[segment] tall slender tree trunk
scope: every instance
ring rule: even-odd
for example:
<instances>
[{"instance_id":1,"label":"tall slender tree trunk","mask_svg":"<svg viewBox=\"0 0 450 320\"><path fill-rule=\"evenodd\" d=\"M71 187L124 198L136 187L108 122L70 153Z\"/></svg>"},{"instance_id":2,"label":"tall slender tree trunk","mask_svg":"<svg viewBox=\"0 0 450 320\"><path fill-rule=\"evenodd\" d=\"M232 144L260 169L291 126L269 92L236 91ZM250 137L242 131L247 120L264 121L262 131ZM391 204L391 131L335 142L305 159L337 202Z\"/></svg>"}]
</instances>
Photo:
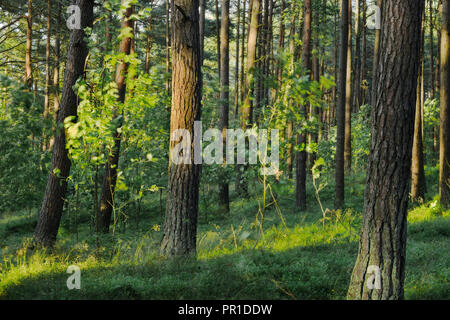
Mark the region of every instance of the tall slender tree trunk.
<instances>
[{"instance_id":1,"label":"tall slender tree trunk","mask_svg":"<svg viewBox=\"0 0 450 320\"><path fill-rule=\"evenodd\" d=\"M335 185L335 208L338 209L343 207L345 198L345 192L344 188L345 184L344 180L345 176L344 158L345 142L346 100L347 65L349 26L349 9L348 11L349 4L349 0L341 0L341 12L340 35L340 43L339 70L338 93L338 102L336 110L337 134L336 154Z\"/></svg>"},{"instance_id":2,"label":"tall slender tree trunk","mask_svg":"<svg viewBox=\"0 0 450 320\"><path fill-rule=\"evenodd\" d=\"M286 162L287 164L287 174L289 179L292 179L293 175L294 150L294 143L292 142L294 130L293 120L292 122L291 118L288 122L287 131L286 135L289 142L288 145ZM294 71L295 51L296 46L295 43L295 23L296 15L294 14L295 10L292 9L290 25L289 40L289 52L290 56L289 67L289 73L291 76ZM285 98L284 101L285 104L291 104L294 102ZM285 89L289 91L289 88Z\"/></svg>"},{"instance_id":3,"label":"tall slender tree trunk","mask_svg":"<svg viewBox=\"0 0 450 320\"><path fill-rule=\"evenodd\" d=\"M88 48L84 31L84 27L92 27L93 21L93 0L78 0L76 4L80 7L81 17L81 24L82 28L79 30L72 30L68 49L66 69L59 112L57 122L58 123L55 135L55 140L52 153L51 170L49 174L44 196L37 223L34 233L34 240L38 245L42 245L48 247L52 247L56 239L62 214L67 185L67 180L70 170L71 162L67 154L64 126L64 121L68 116L77 116L77 97L75 93L72 89L79 77L83 74L86 58L88 54Z\"/></svg>"},{"instance_id":4,"label":"tall slender tree trunk","mask_svg":"<svg viewBox=\"0 0 450 320\"><path fill-rule=\"evenodd\" d=\"M167 205L164 228L164 234L161 244L161 251L165 254L171 256L196 255L196 244L199 186L201 165L194 164L194 121L200 120L201 114L201 90L202 84L200 54L199 25L199 0L173 0L172 26L173 30L172 39L172 54L173 62L171 123L170 128L171 136L177 129L184 129L189 131L191 141L190 164L175 164L171 155L169 162ZM174 148L178 141L170 141L170 152Z\"/></svg>"},{"instance_id":5,"label":"tall slender tree trunk","mask_svg":"<svg viewBox=\"0 0 450 320\"><path fill-rule=\"evenodd\" d=\"M440 91L440 101L441 105L440 118L440 201L442 206L448 210L450 207L450 93L450 5L449 0L443 0L441 9L442 13L441 47L441 56Z\"/></svg>"},{"instance_id":6,"label":"tall slender tree trunk","mask_svg":"<svg viewBox=\"0 0 450 320\"><path fill-rule=\"evenodd\" d=\"M246 51L245 44L248 36L248 34L246 38L246 5L247 1L243 0L242 28L241 47L241 72L240 81L240 99L241 103L240 104L242 105L244 101L246 92L245 91L246 72L245 65L246 67L245 60L245 55ZM239 113L239 109L235 109L235 116L238 117Z\"/></svg>"},{"instance_id":7,"label":"tall slender tree trunk","mask_svg":"<svg viewBox=\"0 0 450 320\"><path fill-rule=\"evenodd\" d=\"M351 138L352 104L352 44L352 4L349 0L348 17L348 39L347 48L346 81L345 118L345 136L344 159L345 171L349 174L351 167L351 156L352 152L351 145L352 136Z\"/></svg>"},{"instance_id":8,"label":"tall slender tree trunk","mask_svg":"<svg viewBox=\"0 0 450 320\"><path fill-rule=\"evenodd\" d=\"M306 210L306 179L307 155L306 150L307 136L305 132L304 132L297 135L297 144L303 150L296 153L296 206L298 210L302 211ZM304 5L304 19L302 43L302 68L311 76L312 71L311 50L311 36L312 32L311 28L312 16L312 5L311 0L305 0ZM305 120L308 117L307 112L307 106L305 105L300 106L302 116Z\"/></svg>"},{"instance_id":9,"label":"tall slender tree trunk","mask_svg":"<svg viewBox=\"0 0 450 320\"><path fill-rule=\"evenodd\" d=\"M362 59L361 66L360 85L364 80L364 86L360 87L361 94L361 98L360 105L363 105L367 103L368 94L367 85L367 29L366 25L367 21L367 2L363 1L362 27Z\"/></svg>"},{"instance_id":10,"label":"tall slender tree trunk","mask_svg":"<svg viewBox=\"0 0 450 320\"><path fill-rule=\"evenodd\" d=\"M420 28L424 1L408 0L384 0L382 27L382 39L380 49L380 62L377 71L377 85L375 99L372 110L372 135L365 195L363 224L360 238L358 255L352 275L347 297L353 299L391 300L404 298L404 287L406 244L406 234L410 171L418 72L420 63L419 53L420 49Z\"/></svg>"},{"instance_id":11,"label":"tall slender tree trunk","mask_svg":"<svg viewBox=\"0 0 450 320\"><path fill-rule=\"evenodd\" d=\"M241 126L244 131L251 126L253 115L253 103L252 94L255 90L254 77L254 71L256 56L258 29L258 18L260 10L260 0L251 0L250 11L250 21L248 37L247 52L246 78L245 87L245 98L242 106L241 107ZM247 180L243 174L245 170L245 166L239 165L237 167L237 173L236 190L241 196L248 197L248 184Z\"/></svg>"},{"instance_id":12,"label":"tall slender tree trunk","mask_svg":"<svg viewBox=\"0 0 450 320\"><path fill-rule=\"evenodd\" d=\"M31 58L32 44L32 27L33 9L32 0L28 0L27 26L26 50L25 59L25 83L27 86L29 90L31 90L33 85L32 62Z\"/></svg>"},{"instance_id":13,"label":"tall slender tree trunk","mask_svg":"<svg viewBox=\"0 0 450 320\"><path fill-rule=\"evenodd\" d=\"M377 86L377 82L376 84L377 79L376 77L378 73L377 71L378 67L380 51L379 48L380 48L381 36L381 30L377 29L375 33L374 52L373 64L372 75L372 85L371 102L372 106L376 100L376 96L377 94L376 90ZM383 5L385 0L378 0L377 5L381 10L381 11L382 16L384 11L383 9Z\"/></svg>"},{"instance_id":14,"label":"tall slender tree trunk","mask_svg":"<svg viewBox=\"0 0 450 320\"><path fill-rule=\"evenodd\" d=\"M108 233L112 215L114 208L114 198L120 154L121 139L122 137L120 128L122 125L122 119L120 119L118 127L114 133L114 143L111 154L107 158L105 165L105 170L101 193L99 209L97 217L97 232L101 232ZM118 96L117 103L122 105L125 101L126 89L126 81L128 70L128 62L122 61L116 65L115 82L118 88ZM129 28L134 31L134 22L130 18L133 13L133 7L129 6L126 10L122 20L122 28ZM130 55L132 47L132 37L126 37L121 40L119 51L126 55ZM123 114L118 114L117 106L114 112L115 119L119 119L119 117L123 117ZM122 0L121 4L124 6L127 4L127 0Z\"/></svg>"},{"instance_id":15,"label":"tall slender tree trunk","mask_svg":"<svg viewBox=\"0 0 450 320\"><path fill-rule=\"evenodd\" d=\"M420 62L418 76L417 86L415 120L413 145L412 149L411 180L411 197L413 201L424 200L426 190L425 187L424 154L423 137L423 111L424 97L423 93L424 63L424 34L425 32L424 17L423 15L420 37L421 44L420 57Z\"/></svg>"},{"instance_id":16,"label":"tall slender tree trunk","mask_svg":"<svg viewBox=\"0 0 450 320\"><path fill-rule=\"evenodd\" d=\"M50 111L50 102L51 80L50 59L51 41L51 1L49 0L47 2L47 31L46 38L47 36L46 43L46 65L45 70L46 74L45 83L45 87L44 108L44 112L43 114L44 118L48 118Z\"/></svg>"},{"instance_id":17,"label":"tall slender tree trunk","mask_svg":"<svg viewBox=\"0 0 450 320\"><path fill-rule=\"evenodd\" d=\"M218 71L219 77L220 79L221 69L221 65L220 46L221 41L220 38L220 29L221 25L220 20L219 1L220 0L215 0L215 9L216 29L216 33L217 39L216 43L217 47L217 53Z\"/></svg>"},{"instance_id":18,"label":"tall slender tree trunk","mask_svg":"<svg viewBox=\"0 0 450 320\"><path fill-rule=\"evenodd\" d=\"M171 40L170 37L170 22L171 24L170 15L170 1L172 0L166 0L166 27L165 31L166 53L166 74L167 78L166 83L166 91L169 92L170 90L171 79L170 72L170 64L171 66L170 57Z\"/></svg>"},{"instance_id":19,"label":"tall slender tree trunk","mask_svg":"<svg viewBox=\"0 0 450 320\"><path fill-rule=\"evenodd\" d=\"M204 56L204 50L205 30L205 20L206 4L206 0L199 0L200 11L199 14L199 31L200 51L200 55L201 65L203 68Z\"/></svg>"},{"instance_id":20,"label":"tall slender tree trunk","mask_svg":"<svg viewBox=\"0 0 450 320\"><path fill-rule=\"evenodd\" d=\"M429 21L430 35L429 39L430 53L430 72L431 82L430 84L431 98L434 98L435 94L435 76L434 71L435 73L434 66L434 35L433 14L433 0L429 0Z\"/></svg>"},{"instance_id":21,"label":"tall slender tree trunk","mask_svg":"<svg viewBox=\"0 0 450 320\"><path fill-rule=\"evenodd\" d=\"M60 79L59 72L60 74L60 65L61 61L60 57L61 53L60 37L61 19L61 15L62 7L61 3L58 3L57 20L57 31L55 35L55 58L54 62L53 81L54 96L53 105L53 113L54 121L56 122L59 109L59 93L60 89L59 85Z\"/></svg>"},{"instance_id":22,"label":"tall slender tree trunk","mask_svg":"<svg viewBox=\"0 0 450 320\"><path fill-rule=\"evenodd\" d=\"M284 15L286 7L286 5L285 0L282 0L281 5L281 15L280 19L279 36L278 40L279 40L278 46L280 53L284 50L285 46L284 41L285 43L285 19ZM283 73L281 62L277 63L277 67L276 71L278 83L278 88L280 88L282 84L282 77Z\"/></svg>"},{"instance_id":23,"label":"tall slender tree trunk","mask_svg":"<svg viewBox=\"0 0 450 320\"><path fill-rule=\"evenodd\" d=\"M148 74L150 70L150 58L152 43L152 38L151 34L152 30L153 14L153 0L150 0L150 9L152 10L148 21L147 38L146 50L145 61L145 67L144 71Z\"/></svg>"},{"instance_id":24,"label":"tall slender tree trunk","mask_svg":"<svg viewBox=\"0 0 450 320\"><path fill-rule=\"evenodd\" d=\"M361 104L361 0L356 0L355 21L355 31L356 35L355 40L355 62L354 79L353 84L354 82L353 93L353 112L358 112L359 108Z\"/></svg>"},{"instance_id":25,"label":"tall slender tree trunk","mask_svg":"<svg viewBox=\"0 0 450 320\"><path fill-rule=\"evenodd\" d=\"M236 48L235 69L235 85L234 96L235 116L237 115L239 106L239 96L240 98L239 89L239 71L240 39L240 19L241 15L240 12L241 10L240 5L241 1L237 1L236 15L237 19L236 24Z\"/></svg>"},{"instance_id":26,"label":"tall slender tree trunk","mask_svg":"<svg viewBox=\"0 0 450 320\"><path fill-rule=\"evenodd\" d=\"M220 37L221 41L220 48L221 65L220 82L220 128L222 132L223 141L226 141L226 132L228 128L229 120L229 14L230 0L221 0L221 22ZM219 205L225 212L229 212L229 185L225 176L221 181L226 181L219 184Z\"/></svg>"}]
</instances>

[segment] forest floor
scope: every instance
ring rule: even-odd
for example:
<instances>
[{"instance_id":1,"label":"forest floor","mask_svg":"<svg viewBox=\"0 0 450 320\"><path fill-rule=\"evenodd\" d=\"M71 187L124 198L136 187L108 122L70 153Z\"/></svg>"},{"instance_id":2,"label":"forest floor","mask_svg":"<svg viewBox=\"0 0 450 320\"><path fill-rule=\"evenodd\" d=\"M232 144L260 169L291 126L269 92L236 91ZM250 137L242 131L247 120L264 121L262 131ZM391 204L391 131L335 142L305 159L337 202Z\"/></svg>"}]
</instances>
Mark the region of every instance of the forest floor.
<instances>
[{"instance_id":1,"label":"forest floor","mask_svg":"<svg viewBox=\"0 0 450 320\"><path fill-rule=\"evenodd\" d=\"M200 196L200 211L198 231L198 260L168 260L158 254L158 244L162 234L161 226L162 220L159 197L146 199L138 225L133 212L128 212L128 224L118 223L113 234L96 236L90 225L90 213L81 210L75 221L74 213L64 215L55 249L51 254L26 249L36 221L37 211L0 214L0 299L303 299L344 299L357 253L365 180L363 176L356 174L347 180L346 194L348 210L341 212L328 211L324 219L313 190L308 190L308 212L299 213L294 209L295 197L293 183L281 183L275 186L278 202L263 212L264 220L259 209L263 203L261 186L256 186L254 194L262 195L245 200L233 200L230 214L218 214L213 197L214 189L203 191ZM408 232L406 266L405 293L407 299L450 299L450 211L442 212L433 197L436 193L436 186L429 182L430 199L422 204L411 208L408 217ZM65 272L70 265L77 265L81 271L81 290L68 290L66 283L70 274ZM333 186L330 182L320 194L324 207L332 208ZM435 181L436 170L427 173L427 179Z\"/></svg>"}]
</instances>

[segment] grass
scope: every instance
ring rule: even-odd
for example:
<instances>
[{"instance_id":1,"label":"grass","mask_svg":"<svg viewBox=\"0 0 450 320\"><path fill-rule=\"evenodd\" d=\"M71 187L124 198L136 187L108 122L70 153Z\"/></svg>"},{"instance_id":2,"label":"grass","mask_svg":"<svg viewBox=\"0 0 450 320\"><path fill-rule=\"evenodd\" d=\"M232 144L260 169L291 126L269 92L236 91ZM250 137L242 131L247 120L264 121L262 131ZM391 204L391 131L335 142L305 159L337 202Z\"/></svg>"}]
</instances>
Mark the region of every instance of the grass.
<instances>
[{"instance_id":1,"label":"grass","mask_svg":"<svg viewBox=\"0 0 450 320\"><path fill-rule=\"evenodd\" d=\"M275 185L280 212L273 206L264 212L264 221L257 213L262 201L260 197L232 202L230 215L215 214L217 207L202 200L198 231L198 260L168 260L158 254L158 244L161 237L159 199L146 199L142 220L138 226L133 221L132 212L128 212L129 222L126 226L119 224L115 234L96 237L89 228L89 212L81 210L78 219L78 242L74 230L74 216L64 216L54 252L30 251L27 246L36 218L25 211L0 215L0 299L272 299L344 299L357 251L364 184L364 177L356 174L348 184L347 203L352 209L332 214L324 222L312 190L308 190L309 211L297 213L293 207L294 191L290 183ZM450 211L442 212L434 200L431 199L422 205L411 209L408 218L408 236L405 293L407 299L449 299L450 284ZM72 264L81 268L81 290L67 290L67 268ZM321 193L322 199L332 199L333 186L329 184ZM325 207L332 207L332 202L324 200ZM212 197L208 191L203 197Z\"/></svg>"}]
</instances>

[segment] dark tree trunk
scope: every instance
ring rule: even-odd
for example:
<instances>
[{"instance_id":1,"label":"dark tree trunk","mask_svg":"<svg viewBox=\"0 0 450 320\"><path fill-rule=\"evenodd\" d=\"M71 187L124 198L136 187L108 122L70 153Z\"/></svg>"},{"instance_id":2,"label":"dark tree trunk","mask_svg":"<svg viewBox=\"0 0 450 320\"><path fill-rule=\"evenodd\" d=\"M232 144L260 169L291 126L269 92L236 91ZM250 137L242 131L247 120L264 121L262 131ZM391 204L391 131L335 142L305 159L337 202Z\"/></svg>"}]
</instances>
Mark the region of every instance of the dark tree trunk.
<instances>
[{"instance_id":1,"label":"dark tree trunk","mask_svg":"<svg viewBox=\"0 0 450 320\"><path fill-rule=\"evenodd\" d=\"M194 164L193 140L194 136L194 121L200 120L201 114L201 90L202 84L200 60L199 23L199 0L173 0L172 25L172 56L173 60L172 81L172 105L170 130L171 134L177 129L187 129L191 135L191 147L190 164L176 164L169 160L168 189L166 212L164 228L164 234L161 245L161 250L165 255L176 256L196 255L196 244L199 186L201 165ZM179 142L171 141L170 150Z\"/></svg>"},{"instance_id":2,"label":"dark tree trunk","mask_svg":"<svg viewBox=\"0 0 450 320\"><path fill-rule=\"evenodd\" d=\"M170 77L170 49L171 45L170 32L170 22L171 24L170 15L170 0L166 0L166 31L165 35L166 49L166 78L167 76L166 85L166 92L170 92L170 86L171 82Z\"/></svg>"},{"instance_id":3,"label":"dark tree trunk","mask_svg":"<svg viewBox=\"0 0 450 320\"><path fill-rule=\"evenodd\" d=\"M294 129L292 120L289 120L288 123L286 136L289 143L288 143L286 163L287 163L287 175L290 180L293 176L294 148L294 144L292 140L293 138L293 131ZM289 52L290 56L289 67L289 73L291 76L294 71L295 49L295 19L296 17L294 13L291 13L291 22L289 34ZM286 104L292 104L294 101L285 99L284 102ZM295 12L293 9L292 12Z\"/></svg>"},{"instance_id":4,"label":"dark tree trunk","mask_svg":"<svg viewBox=\"0 0 450 320\"><path fill-rule=\"evenodd\" d=\"M241 126L244 130L251 126L253 110L252 92L254 88L254 78L253 69L255 65L256 53L256 48L258 32L258 17L260 9L260 0L252 0L250 8L250 22L248 38L247 51L246 81L245 84L245 98L241 110ZM246 179L242 175L241 169L242 165L237 165L237 172L238 170L236 185L236 190L240 195L245 197L248 196L248 187Z\"/></svg>"},{"instance_id":5,"label":"dark tree trunk","mask_svg":"<svg viewBox=\"0 0 450 320\"><path fill-rule=\"evenodd\" d=\"M200 51L200 55L201 65L203 68L204 54L204 50L205 30L205 20L206 4L206 0L199 0L200 11L199 12L199 31Z\"/></svg>"},{"instance_id":6,"label":"dark tree trunk","mask_svg":"<svg viewBox=\"0 0 450 320\"><path fill-rule=\"evenodd\" d=\"M97 217L97 232L101 232L108 233L112 214L114 207L114 198L120 154L120 148L122 135L119 129L122 125L123 120L119 120L119 125L114 134L114 144L112 150L112 154L109 155L105 164L105 170L101 193L99 209ZM115 82L118 88L118 96L117 103L122 104L125 102L126 88L126 79L128 71L128 63L121 61L116 65ZM130 18L133 12L133 7L127 8L124 16L122 19L122 28L130 28L134 31L134 22ZM132 40L130 37L126 37L121 40L119 51L125 55L129 55L132 48ZM117 107L114 113L114 117L117 119L124 116L118 114ZM122 0L122 5L126 5L126 0Z\"/></svg>"},{"instance_id":7,"label":"dark tree trunk","mask_svg":"<svg viewBox=\"0 0 450 320\"><path fill-rule=\"evenodd\" d=\"M57 27L57 31L55 35L56 39L55 40L55 56L53 76L53 88L54 92L53 109L53 118L56 123L57 118L57 114L59 110L59 93L60 89L59 85L60 79L59 72L60 74L60 57L61 53L60 38L61 18L62 4L58 3Z\"/></svg>"},{"instance_id":8,"label":"dark tree trunk","mask_svg":"<svg viewBox=\"0 0 450 320\"><path fill-rule=\"evenodd\" d=\"M228 127L229 119L229 14L230 0L222 0L221 5L221 22L220 37L221 41L220 46L221 67L220 72L220 108L219 112L220 116L220 127L224 141L226 140L226 131ZM228 182L219 183L219 205L224 212L229 212L229 186ZM223 177L220 181L226 181L227 177Z\"/></svg>"},{"instance_id":9,"label":"dark tree trunk","mask_svg":"<svg viewBox=\"0 0 450 320\"><path fill-rule=\"evenodd\" d=\"M221 44L220 37L220 27L221 25L220 20L219 1L220 0L215 0L215 10L216 28L216 32L217 42L216 41L217 48L217 53L218 71L219 77L220 79L221 69L221 65L220 42Z\"/></svg>"},{"instance_id":10,"label":"dark tree trunk","mask_svg":"<svg viewBox=\"0 0 450 320\"><path fill-rule=\"evenodd\" d=\"M440 122L440 197L441 205L448 210L450 207L450 93L449 95L450 87L450 16L450 5L449 0L443 0L442 5L442 19L441 42L441 63L440 86L440 101L441 105Z\"/></svg>"},{"instance_id":11,"label":"dark tree trunk","mask_svg":"<svg viewBox=\"0 0 450 320\"><path fill-rule=\"evenodd\" d=\"M47 5L47 31L46 38L47 36L46 43L46 65L45 70L46 74L45 83L45 90L44 107L44 111L43 115L47 119L50 114L50 102L51 80L50 62L51 38L51 2L52 1L48 0ZM46 141L43 142L46 144Z\"/></svg>"},{"instance_id":12,"label":"dark tree trunk","mask_svg":"<svg viewBox=\"0 0 450 320\"><path fill-rule=\"evenodd\" d=\"M296 207L301 211L306 210L306 179L307 155L306 150L307 136L305 132L297 135L297 145L304 149L296 154ZM304 21L302 43L303 46L302 51L302 65L304 70L311 76L312 67L311 54L311 31L312 9L311 0L305 0L304 5ZM304 119L308 118L306 105L300 106L302 115Z\"/></svg>"},{"instance_id":13,"label":"dark tree trunk","mask_svg":"<svg viewBox=\"0 0 450 320\"><path fill-rule=\"evenodd\" d=\"M237 1L236 16L237 16L236 27L236 48L235 69L235 86L234 95L235 117L237 116L239 107L239 99L240 95L239 90L239 66L240 44L240 24L241 10L240 5L241 1Z\"/></svg>"},{"instance_id":14,"label":"dark tree trunk","mask_svg":"<svg viewBox=\"0 0 450 320\"><path fill-rule=\"evenodd\" d=\"M355 62L353 94L353 112L358 112L359 108L361 104L361 0L356 0L355 21L355 31L356 35L355 40Z\"/></svg>"},{"instance_id":15,"label":"dark tree trunk","mask_svg":"<svg viewBox=\"0 0 450 320\"><path fill-rule=\"evenodd\" d=\"M352 153L351 144L351 139L352 97L352 37L352 4L349 0L348 17L348 37L347 50L346 79L345 118L345 136L344 159L345 171L349 174L351 167L351 157Z\"/></svg>"},{"instance_id":16,"label":"dark tree trunk","mask_svg":"<svg viewBox=\"0 0 450 320\"><path fill-rule=\"evenodd\" d=\"M348 9L349 5L349 0L341 0L341 8L340 45L339 70L338 93L338 102L336 110L337 133L336 156L336 167L335 172L336 176L335 181L335 208L338 209L343 208L345 196L344 183L345 172L344 161L345 139L345 127L346 115L345 111L346 101L347 64L347 58L348 52L347 48L348 44L349 26L349 13Z\"/></svg>"},{"instance_id":17,"label":"dark tree trunk","mask_svg":"<svg viewBox=\"0 0 450 320\"><path fill-rule=\"evenodd\" d=\"M385 0L383 10L379 64L377 68L377 85L372 114L372 135L365 195L363 224L360 238L358 255L353 272L347 297L353 299L391 300L404 298L404 287L406 244L406 231L412 144L419 63L421 17L424 6L424 1L408 0Z\"/></svg>"},{"instance_id":18,"label":"dark tree trunk","mask_svg":"<svg viewBox=\"0 0 450 320\"><path fill-rule=\"evenodd\" d=\"M51 170L49 174L44 196L36 227L34 233L34 239L37 244L48 247L52 247L56 239L63 209L64 199L66 194L67 182L66 180L69 174L71 163L67 153L64 126L64 118L77 115L77 97L72 88L79 77L83 74L85 62L88 53L88 49L83 28L88 27L92 27L93 19L93 0L79 0L76 4L80 7L81 15L81 23L82 29L71 31L70 40L67 56L67 60L66 69L59 112L57 122L58 123L52 155Z\"/></svg>"}]
</instances>

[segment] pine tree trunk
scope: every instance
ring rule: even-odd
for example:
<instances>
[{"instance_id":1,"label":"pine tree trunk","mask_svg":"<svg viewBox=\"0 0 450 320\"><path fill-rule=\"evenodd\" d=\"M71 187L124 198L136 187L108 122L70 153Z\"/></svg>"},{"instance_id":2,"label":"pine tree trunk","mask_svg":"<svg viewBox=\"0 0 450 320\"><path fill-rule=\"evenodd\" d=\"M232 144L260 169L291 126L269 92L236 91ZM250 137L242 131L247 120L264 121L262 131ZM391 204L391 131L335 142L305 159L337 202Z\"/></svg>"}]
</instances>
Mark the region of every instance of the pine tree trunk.
<instances>
[{"instance_id":1,"label":"pine tree trunk","mask_svg":"<svg viewBox=\"0 0 450 320\"><path fill-rule=\"evenodd\" d=\"M88 53L88 49L83 28L88 27L92 27L93 19L93 0L80 0L76 2L80 8L82 29L71 31L70 40L67 56L66 70L57 122L58 123L52 155L51 170L49 174L44 196L37 223L34 233L34 239L37 244L48 247L52 247L56 239L62 214L67 185L66 179L69 175L71 163L67 153L64 126L64 118L77 115L77 97L72 88L79 77L83 74L85 62Z\"/></svg>"},{"instance_id":2,"label":"pine tree trunk","mask_svg":"<svg viewBox=\"0 0 450 320\"><path fill-rule=\"evenodd\" d=\"M430 73L431 81L430 85L431 93L431 98L434 98L435 94L435 86L434 61L434 35L433 14L433 0L429 0L429 16L430 22L429 20L430 36L429 40L430 52Z\"/></svg>"},{"instance_id":3,"label":"pine tree trunk","mask_svg":"<svg viewBox=\"0 0 450 320\"><path fill-rule=\"evenodd\" d=\"M348 52L347 48L348 44L349 26L349 18L348 14L349 0L342 0L341 5L340 44L339 48L340 52L339 61L338 101L336 111L337 133L336 155L335 184L335 208L340 209L344 204L345 195L344 184L345 171L344 162L345 139L346 103L347 59Z\"/></svg>"},{"instance_id":4,"label":"pine tree trunk","mask_svg":"<svg viewBox=\"0 0 450 320\"><path fill-rule=\"evenodd\" d=\"M230 0L221 0L221 22L220 37L221 41L220 46L221 67L220 80L220 108L219 112L220 118L220 129L221 129L225 147L226 143L226 130L228 129L229 119L229 12ZM224 212L229 212L229 187L228 182L219 183L219 205ZM226 181L226 177L222 177L221 181Z\"/></svg>"},{"instance_id":5,"label":"pine tree trunk","mask_svg":"<svg viewBox=\"0 0 450 320\"><path fill-rule=\"evenodd\" d=\"M58 3L57 29L58 30L55 35L56 39L55 40L55 56L53 76L53 88L54 92L53 109L53 117L55 122L56 122L59 109L59 95L60 89L59 85L60 79L59 72L60 74L60 65L61 61L60 57L61 53L60 38L60 33L59 31L61 27L61 15L62 7L61 3Z\"/></svg>"},{"instance_id":6,"label":"pine tree trunk","mask_svg":"<svg viewBox=\"0 0 450 320\"><path fill-rule=\"evenodd\" d=\"M32 24L33 10L32 0L28 0L28 4L27 25L27 34L26 43L25 66L25 83L27 86L29 90L31 90L33 85L32 62L31 62L32 40Z\"/></svg>"},{"instance_id":7,"label":"pine tree trunk","mask_svg":"<svg viewBox=\"0 0 450 320\"><path fill-rule=\"evenodd\" d=\"M245 98L242 106L241 107L241 126L243 130L251 127L253 112L252 92L255 90L253 69L255 65L258 30L258 17L260 9L260 0L251 0L250 12L251 12L248 38L247 51L246 79L245 86ZM242 165L237 165L237 172L238 170L236 185L236 190L240 195L245 197L248 196L248 187L246 179L242 175L242 169Z\"/></svg>"},{"instance_id":8,"label":"pine tree trunk","mask_svg":"<svg viewBox=\"0 0 450 320\"><path fill-rule=\"evenodd\" d=\"M414 201L424 200L425 194L425 179L424 162L423 129L423 100L424 56L424 18L422 18L422 24L420 38L421 43L419 72L418 74L415 116L414 135L412 153L411 176L411 199Z\"/></svg>"},{"instance_id":9,"label":"pine tree trunk","mask_svg":"<svg viewBox=\"0 0 450 320\"><path fill-rule=\"evenodd\" d=\"M240 10L241 12L240 5L241 1L237 1L236 15L237 19L236 24L236 45L235 66L235 84L234 95L235 117L237 116L239 107L239 96L240 98L239 89L239 66L240 44L240 16L241 18Z\"/></svg>"},{"instance_id":10,"label":"pine tree trunk","mask_svg":"<svg viewBox=\"0 0 450 320\"><path fill-rule=\"evenodd\" d=\"M206 0L199 0L200 11L199 12L199 31L200 51L200 55L201 65L203 68L204 56L204 49L205 29L205 20L206 4Z\"/></svg>"},{"instance_id":11,"label":"pine tree trunk","mask_svg":"<svg viewBox=\"0 0 450 320\"><path fill-rule=\"evenodd\" d=\"M221 69L221 65L220 46L220 42L221 44L220 37L220 27L221 25L220 20L219 1L220 0L215 0L215 9L216 29L216 35L217 39L216 43L217 47L217 53L218 71L219 77L220 79Z\"/></svg>"},{"instance_id":12,"label":"pine tree trunk","mask_svg":"<svg viewBox=\"0 0 450 320\"><path fill-rule=\"evenodd\" d=\"M360 0L356 0L355 21L355 31L356 35L355 40L355 66L354 77L353 84L354 82L353 91L353 113L358 112L361 104L361 5Z\"/></svg>"},{"instance_id":13,"label":"pine tree trunk","mask_svg":"<svg viewBox=\"0 0 450 320\"><path fill-rule=\"evenodd\" d=\"M441 42L441 62L440 85L440 100L441 104L440 123L440 201L442 206L447 209L450 209L450 93L450 26L450 5L449 0L442 0L442 19Z\"/></svg>"},{"instance_id":14,"label":"pine tree trunk","mask_svg":"<svg viewBox=\"0 0 450 320\"><path fill-rule=\"evenodd\" d=\"M152 39L151 34L152 30L153 14L153 0L150 0L150 9L152 10L148 21L147 40L146 48L145 63L145 67L144 71L148 74L150 70L150 58L152 43Z\"/></svg>"},{"instance_id":15,"label":"pine tree trunk","mask_svg":"<svg viewBox=\"0 0 450 320\"><path fill-rule=\"evenodd\" d=\"M382 31L377 29L375 34L374 51L373 67L372 72L372 86L371 101L371 105L373 105L376 100L376 96L377 80L376 75L377 77L377 72L379 60L380 50L381 32ZM381 12L385 12L383 10L383 5L385 0L378 0L377 5L381 10Z\"/></svg>"},{"instance_id":16,"label":"pine tree trunk","mask_svg":"<svg viewBox=\"0 0 450 320\"><path fill-rule=\"evenodd\" d=\"M115 119L119 119L119 123L118 127L114 133L114 144L112 150L112 154L108 156L105 166L105 170L101 193L99 209L97 217L97 232L101 232L108 233L111 220L112 213L114 209L114 198L117 176L120 154L120 148L122 135L119 129L122 125L122 121L123 114L118 114L117 107L114 111L114 115ZM118 96L117 103L122 104L125 102L126 88L126 79L128 71L128 63L121 61L116 66L115 82L118 89ZM126 9L124 17L122 19L122 28L130 28L134 31L134 22L130 18L133 12L133 7L131 6ZM129 56L132 48L132 38L126 37L121 40L119 51ZM122 6L125 6L127 0L122 0Z\"/></svg>"},{"instance_id":17,"label":"pine tree trunk","mask_svg":"<svg viewBox=\"0 0 450 320\"><path fill-rule=\"evenodd\" d=\"M349 0L348 17L348 38L347 49L346 80L346 84L345 123L345 136L344 159L345 171L349 174L351 167L351 155L352 151L351 146L351 135L352 101L352 41L352 4Z\"/></svg>"},{"instance_id":18,"label":"pine tree trunk","mask_svg":"<svg viewBox=\"0 0 450 320\"><path fill-rule=\"evenodd\" d=\"M363 224L360 236L358 255L352 275L347 298L352 299L390 300L404 299L404 287L406 244L406 234L410 171L418 72L420 63L420 36L421 18L425 2L413 0L385 0L383 10L379 67L377 73L377 84L374 104L372 110L372 135L365 195Z\"/></svg>"},{"instance_id":19,"label":"pine tree trunk","mask_svg":"<svg viewBox=\"0 0 450 320\"><path fill-rule=\"evenodd\" d=\"M170 31L170 22L171 24L170 15L170 0L166 0L166 27L165 32L166 52L166 78L167 76L166 85L166 92L170 92L170 86L171 82L170 77L171 77L170 72L170 63L171 65L170 58L170 50L171 46Z\"/></svg>"},{"instance_id":20,"label":"pine tree trunk","mask_svg":"<svg viewBox=\"0 0 450 320\"><path fill-rule=\"evenodd\" d=\"M50 111L50 97L51 77L50 64L51 36L51 2L52 1L48 0L47 5L47 23L46 56L46 65L45 70L46 74L45 83L45 87L44 108L44 112L43 114L44 118L48 118ZM46 143L44 140L44 146Z\"/></svg>"},{"instance_id":21,"label":"pine tree trunk","mask_svg":"<svg viewBox=\"0 0 450 320\"><path fill-rule=\"evenodd\" d=\"M171 123L170 128L171 135L177 129L187 129L191 135L191 153L190 158L191 164L176 164L169 160L168 189L166 212L164 228L164 234L161 245L161 250L165 255L176 256L196 255L196 244L199 186L201 165L194 164L193 157L194 121L199 121L201 114L201 90L202 84L200 60L199 21L199 0L173 0L172 25L173 30L172 41L172 56L173 62ZM170 150L179 142L171 141Z\"/></svg>"}]
</instances>

